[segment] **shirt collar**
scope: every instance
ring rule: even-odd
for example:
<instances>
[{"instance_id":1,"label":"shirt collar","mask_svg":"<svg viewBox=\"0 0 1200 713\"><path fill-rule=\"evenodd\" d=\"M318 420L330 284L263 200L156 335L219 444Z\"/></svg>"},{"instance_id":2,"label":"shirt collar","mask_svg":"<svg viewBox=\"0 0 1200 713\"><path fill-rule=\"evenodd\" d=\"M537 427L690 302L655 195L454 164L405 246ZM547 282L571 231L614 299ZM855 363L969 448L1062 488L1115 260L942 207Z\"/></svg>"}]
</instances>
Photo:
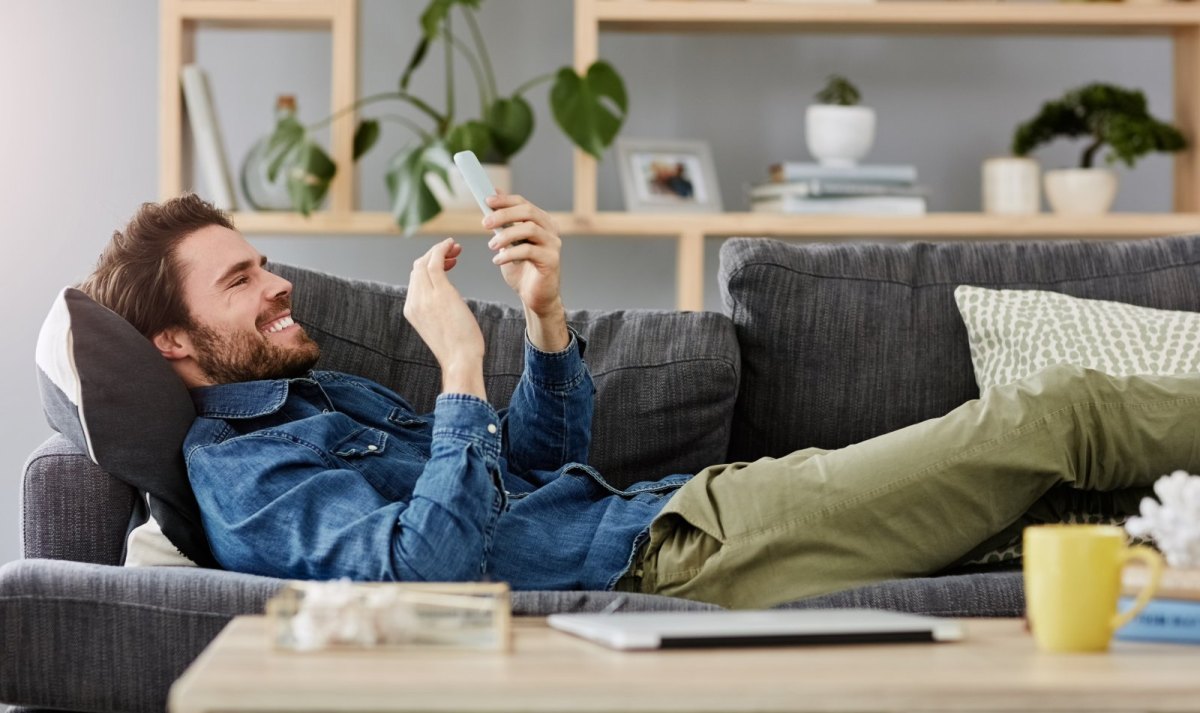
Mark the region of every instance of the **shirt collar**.
<instances>
[{"instance_id":1,"label":"shirt collar","mask_svg":"<svg viewBox=\"0 0 1200 713\"><path fill-rule=\"evenodd\" d=\"M263 380L224 384L195 388L190 391L198 417L232 419L250 419L272 414L280 410L286 402L292 383L317 383L312 372L308 376L291 379Z\"/></svg>"}]
</instances>

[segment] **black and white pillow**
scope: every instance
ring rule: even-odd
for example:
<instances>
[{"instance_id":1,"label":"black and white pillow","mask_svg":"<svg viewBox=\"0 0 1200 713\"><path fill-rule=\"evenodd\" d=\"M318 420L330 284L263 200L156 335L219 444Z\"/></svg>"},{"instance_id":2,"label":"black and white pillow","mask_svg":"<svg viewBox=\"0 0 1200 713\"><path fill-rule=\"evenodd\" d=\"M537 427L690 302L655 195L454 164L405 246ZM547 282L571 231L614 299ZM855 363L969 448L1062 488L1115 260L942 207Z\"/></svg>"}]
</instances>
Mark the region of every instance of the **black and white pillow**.
<instances>
[{"instance_id":1,"label":"black and white pillow","mask_svg":"<svg viewBox=\"0 0 1200 713\"><path fill-rule=\"evenodd\" d=\"M191 564L218 568L203 530L198 504L188 481L182 453L182 444L196 413L186 387L151 343L123 318L99 304L78 289L66 288L57 296L39 334L36 357L43 408L50 424L108 473L140 491L149 507L149 519L131 531L125 556L126 564Z\"/></svg>"}]
</instances>

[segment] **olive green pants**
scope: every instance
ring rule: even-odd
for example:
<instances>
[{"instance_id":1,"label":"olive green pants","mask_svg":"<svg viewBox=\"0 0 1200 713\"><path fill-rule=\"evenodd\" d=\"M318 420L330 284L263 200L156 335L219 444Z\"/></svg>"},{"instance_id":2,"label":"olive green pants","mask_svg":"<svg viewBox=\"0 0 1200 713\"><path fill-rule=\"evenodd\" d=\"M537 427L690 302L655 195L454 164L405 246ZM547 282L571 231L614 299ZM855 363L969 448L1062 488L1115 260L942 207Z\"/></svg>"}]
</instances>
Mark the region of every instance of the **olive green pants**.
<instances>
[{"instance_id":1,"label":"olive green pants","mask_svg":"<svg viewBox=\"0 0 1200 713\"><path fill-rule=\"evenodd\" d=\"M1178 468L1194 471L1200 466L1200 376L1118 378L1078 367L1054 366L1023 380L993 389L945 415L835 451L808 449L781 458L714 466L700 472L674 495L653 523L633 577L622 584L643 591L711 602L732 608L756 608L895 578L928 576L1012 535L1015 529L1058 513L1070 493L1106 495L1114 508L1132 515L1155 479Z\"/></svg>"}]
</instances>

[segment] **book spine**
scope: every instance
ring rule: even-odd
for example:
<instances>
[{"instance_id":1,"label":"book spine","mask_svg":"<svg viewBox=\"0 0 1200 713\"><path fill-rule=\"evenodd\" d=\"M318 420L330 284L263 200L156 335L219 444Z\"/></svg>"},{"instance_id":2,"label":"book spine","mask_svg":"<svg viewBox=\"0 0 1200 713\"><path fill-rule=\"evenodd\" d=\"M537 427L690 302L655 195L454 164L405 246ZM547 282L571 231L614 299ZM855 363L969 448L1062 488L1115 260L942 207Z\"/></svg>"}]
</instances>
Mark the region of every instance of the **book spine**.
<instances>
[{"instance_id":1,"label":"book spine","mask_svg":"<svg viewBox=\"0 0 1200 713\"><path fill-rule=\"evenodd\" d=\"M214 207L224 210L236 210L237 204L223 148L223 143L215 118L206 76L202 69L193 64L182 67L181 77L189 123L192 130L196 150Z\"/></svg>"},{"instance_id":2,"label":"book spine","mask_svg":"<svg viewBox=\"0 0 1200 713\"><path fill-rule=\"evenodd\" d=\"M752 212L795 214L871 215L906 215L917 216L926 214L925 200L919 197L833 198L807 199L803 198L782 197L775 199L757 201L752 204Z\"/></svg>"},{"instance_id":3,"label":"book spine","mask_svg":"<svg viewBox=\"0 0 1200 713\"><path fill-rule=\"evenodd\" d=\"M893 183L907 185L915 183L917 176L915 166L863 165L846 168L834 168L808 163L787 162L771 165L770 170L771 181L778 183L788 183L818 179L857 182Z\"/></svg>"},{"instance_id":4,"label":"book spine","mask_svg":"<svg viewBox=\"0 0 1200 713\"><path fill-rule=\"evenodd\" d=\"M1116 632L1116 638L1124 640L1141 641L1157 641L1200 644L1200 602L1163 599L1155 599L1127 625ZM1121 597L1119 607L1121 611L1128 609L1135 601L1133 597Z\"/></svg>"},{"instance_id":5,"label":"book spine","mask_svg":"<svg viewBox=\"0 0 1200 713\"><path fill-rule=\"evenodd\" d=\"M770 183L754 186L750 191L751 198L755 200L771 199L784 196L801 197L903 196L925 196L926 188L898 183L876 182L833 181L817 179L810 179L802 181L785 183Z\"/></svg>"}]
</instances>

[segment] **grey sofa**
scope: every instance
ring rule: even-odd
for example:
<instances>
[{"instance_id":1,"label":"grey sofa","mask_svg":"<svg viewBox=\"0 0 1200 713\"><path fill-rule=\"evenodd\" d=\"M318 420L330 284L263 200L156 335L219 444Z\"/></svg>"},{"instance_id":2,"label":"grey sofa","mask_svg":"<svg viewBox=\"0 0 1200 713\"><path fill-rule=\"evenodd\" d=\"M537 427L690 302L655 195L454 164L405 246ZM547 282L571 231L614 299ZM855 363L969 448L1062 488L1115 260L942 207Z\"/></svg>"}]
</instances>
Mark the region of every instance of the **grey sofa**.
<instances>
[{"instance_id":1,"label":"grey sofa","mask_svg":"<svg viewBox=\"0 0 1200 713\"><path fill-rule=\"evenodd\" d=\"M780 455L805 446L838 447L938 415L977 395L965 331L950 294L957 284L1046 289L1167 309L1200 311L1200 238L1182 237L1129 242L879 243L791 244L766 239L732 239L722 246L719 279L726 314L637 311L571 313L570 320L589 340L588 358L598 389L592 462L617 484L697 469L716 462ZM282 581L223 571L183 568L128 569L118 566L136 495L55 435L36 450L26 463L22 494L22 532L25 558L0 568L0 702L88 711L162 711L169 685L232 616L258 612ZM294 267L274 266L296 285L294 311L323 348L322 367L367 375L398 390L421 408L430 408L439 383L435 361L402 319L403 288L347 280ZM867 606L954 616L1020 616L1024 610L1020 574L1012 569L953 570L925 578L884 583L789 604L793 607ZM472 303L488 342L486 373L491 400L503 407L520 374L520 312L494 304ZM624 595L624 609L707 608L701 604L663 597L595 592L518 592L513 606L520 615L599 610Z\"/></svg>"}]
</instances>

